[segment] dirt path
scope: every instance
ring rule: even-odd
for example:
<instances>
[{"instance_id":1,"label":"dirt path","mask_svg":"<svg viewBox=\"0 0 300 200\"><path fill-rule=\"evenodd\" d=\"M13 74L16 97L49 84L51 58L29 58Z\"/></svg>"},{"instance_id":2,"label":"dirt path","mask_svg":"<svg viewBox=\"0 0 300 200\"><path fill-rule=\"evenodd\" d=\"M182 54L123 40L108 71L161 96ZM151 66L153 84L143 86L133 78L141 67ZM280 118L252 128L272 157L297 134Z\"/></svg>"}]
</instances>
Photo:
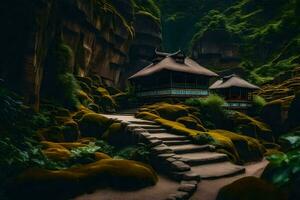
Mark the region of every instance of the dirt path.
<instances>
[{"instance_id":1,"label":"dirt path","mask_svg":"<svg viewBox=\"0 0 300 200\"><path fill-rule=\"evenodd\" d=\"M260 177L264 169L268 163L266 160L260 162L246 165L246 170L245 174L227 178L223 178L215 180L202 180L198 185L197 191L194 194L191 198L191 200L215 200L217 195L220 188L231 183L240 178L248 176L255 176Z\"/></svg>"},{"instance_id":2,"label":"dirt path","mask_svg":"<svg viewBox=\"0 0 300 200\"><path fill-rule=\"evenodd\" d=\"M114 190L110 188L102 189L98 190L91 194L86 194L76 198L73 200L165 200L169 196L172 191L176 191L179 185L180 184L167 178L163 176L159 176L159 181L155 186L144 188L140 190L130 191L126 191Z\"/></svg>"},{"instance_id":3,"label":"dirt path","mask_svg":"<svg viewBox=\"0 0 300 200\"><path fill-rule=\"evenodd\" d=\"M199 183L196 191L190 199L195 200L215 200L216 197L220 188L236 180L246 176L260 176L268 161L263 160L263 161L242 166L235 165L230 162L225 154L216 153L211 151L209 145L194 145L189 139L184 136L176 135L170 133L164 128L154 124L144 123L147 121L134 118L132 115L122 115L105 115L106 117L119 119L120 120L130 122L132 126L136 126L141 127L149 132L154 138L160 140L172 150L176 155L181 157L187 163L191 166L191 171L201 176L203 180ZM101 189L91 194L83 195L75 199L77 200L99 200L97 199L106 200L161 200L165 199L178 188L179 184L160 175L160 180L156 186L146 188L136 191L120 191L109 189Z\"/></svg>"}]
</instances>

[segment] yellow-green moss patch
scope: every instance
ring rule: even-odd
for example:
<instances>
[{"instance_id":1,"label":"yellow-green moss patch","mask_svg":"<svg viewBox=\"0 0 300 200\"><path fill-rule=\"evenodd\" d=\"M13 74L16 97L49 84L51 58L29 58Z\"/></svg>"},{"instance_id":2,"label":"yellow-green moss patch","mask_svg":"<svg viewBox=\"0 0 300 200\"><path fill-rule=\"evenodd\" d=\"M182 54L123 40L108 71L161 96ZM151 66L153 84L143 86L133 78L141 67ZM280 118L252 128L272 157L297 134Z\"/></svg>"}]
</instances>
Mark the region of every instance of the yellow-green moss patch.
<instances>
[{"instance_id":1,"label":"yellow-green moss patch","mask_svg":"<svg viewBox=\"0 0 300 200\"><path fill-rule=\"evenodd\" d=\"M82 193L88 190L96 188L100 186L107 186L107 185L119 187L143 187L156 184L158 178L154 170L149 166L135 161L123 160L104 159L92 163L63 170L59 170L33 169L26 170L17 178L15 186L19 193L23 194L25 198L44 199L43 197L47 196L47 200L49 196L54 197L59 193L61 197L68 199L75 194Z\"/></svg>"},{"instance_id":2,"label":"yellow-green moss patch","mask_svg":"<svg viewBox=\"0 0 300 200\"><path fill-rule=\"evenodd\" d=\"M81 135L85 137L94 137L98 138L102 136L102 135L109 126L111 125L112 121L112 120L107 118L102 115L94 113L87 113L89 114L85 114L79 122L80 132L81 130Z\"/></svg>"}]
</instances>

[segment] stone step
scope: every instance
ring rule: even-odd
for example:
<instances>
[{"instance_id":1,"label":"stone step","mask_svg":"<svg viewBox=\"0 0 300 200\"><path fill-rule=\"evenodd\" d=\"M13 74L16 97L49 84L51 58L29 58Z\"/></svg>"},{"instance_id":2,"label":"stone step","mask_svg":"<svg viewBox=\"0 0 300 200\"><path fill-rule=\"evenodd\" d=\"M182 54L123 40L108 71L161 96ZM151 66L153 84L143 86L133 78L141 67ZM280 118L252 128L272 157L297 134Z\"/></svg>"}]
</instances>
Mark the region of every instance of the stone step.
<instances>
[{"instance_id":1,"label":"stone step","mask_svg":"<svg viewBox=\"0 0 300 200\"><path fill-rule=\"evenodd\" d=\"M153 136L164 141L168 141L181 140L186 140L187 138L188 137L176 135L167 133L156 133L151 135Z\"/></svg>"},{"instance_id":2,"label":"stone step","mask_svg":"<svg viewBox=\"0 0 300 200\"><path fill-rule=\"evenodd\" d=\"M169 146L180 145L191 144L191 141L189 140L169 140L171 141L166 141L163 143Z\"/></svg>"},{"instance_id":3,"label":"stone step","mask_svg":"<svg viewBox=\"0 0 300 200\"><path fill-rule=\"evenodd\" d=\"M241 174L245 172L245 168L241 166L236 165L228 161L224 162L222 162L210 164L206 164L192 167L193 172L200 175L202 179L206 179L211 180L220 178L233 176Z\"/></svg>"},{"instance_id":4,"label":"stone step","mask_svg":"<svg viewBox=\"0 0 300 200\"><path fill-rule=\"evenodd\" d=\"M185 145L178 145L170 146L170 147L175 153L180 154L188 153L199 152L206 151L210 149L210 145L199 145L191 144L187 144Z\"/></svg>"},{"instance_id":5,"label":"stone step","mask_svg":"<svg viewBox=\"0 0 300 200\"><path fill-rule=\"evenodd\" d=\"M227 161L228 160L228 156L225 154L207 151L205 152L190 153L182 154L180 155L183 160L185 160L185 162L192 166L207 164L221 162Z\"/></svg>"},{"instance_id":6,"label":"stone step","mask_svg":"<svg viewBox=\"0 0 300 200\"><path fill-rule=\"evenodd\" d=\"M142 124L151 125L157 125L157 123L152 121L140 120L130 120L129 123L137 125L138 123L138 125Z\"/></svg>"},{"instance_id":7,"label":"stone step","mask_svg":"<svg viewBox=\"0 0 300 200\"><path fill-rule=\"evenodd\" d=\"M137 128L143 128L148 130L149 129L159 129L162 127L158 125L148 124L131 124L127 126Z\"/></svg>"},{"instance_id":8,"label":"stone step","mask_svg":"<svg viewBox=\"0 0 300 200\"><path fill-rule=\"evenodd\" d=\"M165 133L167 130L163 128L146 128L142 127L150 133L156 134L157 133Z\"/></svg>"}]
</instances>

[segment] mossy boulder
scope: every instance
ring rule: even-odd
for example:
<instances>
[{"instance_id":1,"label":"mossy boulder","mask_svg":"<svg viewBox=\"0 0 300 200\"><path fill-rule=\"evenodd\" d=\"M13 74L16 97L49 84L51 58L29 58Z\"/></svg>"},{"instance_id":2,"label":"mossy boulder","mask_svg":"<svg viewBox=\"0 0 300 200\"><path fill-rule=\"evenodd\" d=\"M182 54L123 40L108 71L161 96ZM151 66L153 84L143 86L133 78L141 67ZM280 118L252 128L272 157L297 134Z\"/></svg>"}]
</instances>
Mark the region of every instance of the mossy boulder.
<instances>
[{"instance_id":1,"label":"mossy boulder","mask_svg":"<svg viewBox=\"0 0 300 200\"><path fill-rule=\"evenodd\" d=\"M106 88L102 87L98 87L96 91L95 90L95 94L100 96L101 97L106 95L110 95Z\"/></svg>"},{"instance_id":2,"label":"mossy boulder","mask_svg":"<svg viewBox=\"0 0 300 200\"><path fill-rule=\"evenodd\" d=\"M79 129L79 127L77 123L71 119L67 120L69 121L64 122L64 123L61 129L64 136L64 142L73 142L78 140L80 136Z\"/></svg>"},{"instance_id":3,"label":"mossy boulder","mask_svg":"<svg viewBox=\"0 0 300 200\"><path fill-rule=\"evenodd\" d=\"M187 116L181 117L176 120L176 122L178 122L184 125L188 128L197 130L202 131L206 131L206 130L202 125L200 120L198 119L197 121L197 117L193 116L194 115L191 115Z\"/></svg>"},{"instance_id":4,"label":"mossy boulder","mask_svg":"<svg viewBox=\"0 0 300 200\"><path fill-rule=\"evenodd\" d=\"M110 159L112 158L108 155L104 153L99 152L95 152L94 156L95 154L95 160L97 161L105 159Z\"/></svg>"},{"instance_id":5,"label":"mossy boulder","mask_svg":"<svg viewBox=\"0 0 300 200\"><path fill-rule=\"evenodd\" d=\"M217 200L286 200L278 189L273 185L261 179L254 177L244 177L228 185L221 188L216 199Z\"/></svg>"},{"instance_id":6,"label":"mossy boulder","mask_svg":"<svg viewBox=\"0 0 300 200\"><path fill-rule=\"evenodd\" d=\"M150 112L144 111L141 112L139 112L135 114L135 117L147 120L153 121L158 118L160 117L158 116L157 115Z\"/></svg>"},{"instance_id":7,"label":"mossy boulder","mask_svg":"<svg viewBox=\"0 0 300 200\"><path fill-rule=\"evenodd\" d=\"M42 147L42 151L45 156L51 160L56 161L67 161L71 159L72 155L70 151L71 149L85 146L86 145L78 142L74 143L66 143L68 142L62 143L57 143L45 141L42 141L41 143Z\"/></svg>"},{"instance_id":8,"label":"mossy boulder","mask_svg":"<svg viewBox=\"0 0 300 200\"><path fill-rule=\"evenodd\" d=\"M52 199L54 198L67 199L84 192L95 189L100 186L109 186L131 188L138 188L153 185L159 180L155 172L150 166L135 161L123 160L104 159L92 163L62 170L29 169L22 173L17 179L12 189L12 194L15 198L42 199ZM60 197L56 197L58 193Z\"/></svg>"},{"instance_id":9,"label":"mossy boulder","mask_svg":"<svg viewBox=\"0 0 300 200\"><path fill-rule=\"evenodd\" d=\"M103 135L102 138L110 144L114 146L121 147L126 146L127 142L126 140L127 138L125 132L126 134L125 126L120 123L113 123L106 131Z\"/></svg>"},{"instance_id":10,"label":"mossy boulder","mask_svg":"<svg viewBox=\"0 0 300 200\"><path fill-rule=\"evenodd\" d=\"M85 92L89 94L90 94L92 90L91 89L88 85L88 84L85 83L81 81L78 81L79 84L81 89Z\"/></svg>"},{"instance_id":11,"label":"mossy boulder","mask_svg":"<svg viewBox=\"0 0 300 200\"><path fill-rule=\"evenodd\" d=\"M81 135L84 137L93 137L100 138L104 133L108 127L112 124L112 120L105 117L99 114L93 113L87 113L89 114L85 114L79 122L80 132L81 130Z\"/></svg>"},{"instance_id":12,"label":"mossy boulder","mask_svg":"<svg viewBox=\"0 0 300 200\"><path fill-rule=\"evenodd\" d=\"M48 159L56 161L66 161L70 159L71 157L71 152L67 149L62 146L56 146L58 147L54 147L48 148L44 150L42 150L43 153Z\"/></svg>"},{"instance_id":13,"label":"mossy boulder","mask_svg":"<svg viewBox=\"0 0 300 200\"><path fill-rule=\"evenodd\" d=\"M86 84L89 88L92 88L93 86L93 80L92 79L88 77L84 77L76 76L76 80L77 78L78 82L82 82Z\"/></svg>"},{"instance_id":14,"label":"mossy boulder","mask_svg":"<svg viewBox=\"0 0 300 200\"><path fill-rule=\"evenodd\" d=\"M87 144L82 141L82 139L77 142L62 142L58 143L54 142L44 141L41 142L42 148L42 149L55 148L64 148L69 150L74 148L83 147L87 145Z\"/></svg>"},{"instance_id":15,"label":"mossy boulder","mask_svg":"<svg viewBox=\"0 0 300 200\"><path fill-rule=\"evenodd\" d=\"M189 113L187 107L183 105L175 104L176 105L165 103L159 103L161 104L152 105L154 106L154 110L163 118L171 120L175 120L174 121L180 117L187 116Z\"/></svg>"},{"instance_id":16,"label":"mossy boulder","mask_svg":"<svg viewBox=\"0 0 300 200\"><path fill-rule=\"evenodd\" d=\"M231 117L233 120L236 127L238 127L239 131L240 131L244 134L251 137L268 141L274 141L272 131L269 126L265 123L260 121L245 114L240 112L234 112Z\"/></svg>"},{"instance_id":17,"label":"mossy boulder","mask_svg":"<svg viewBox=\"0 0 300 200\"><path fill-rule=\"evenodd\" d=\"M64 135L62 131L61 132L61 127L57 126L53 126L48 128L42 129L37 131L37 134L41 140L43 140L55 142L64 142Z\"/></svg>"},{"instance_id":18,"label":"mossy boulder","mask_svg":"<svg viewBox=\"0 0 300 200\"><path fill-rule=\"evenodd\" d=\"M230 153L230 156L232 156L235 158L232 160L242 163L250 161L254 161L261 160L266 150L264 146L256 139L251 137L246 136L235 133L225 130L211 130L206 133L209 135L214 139L216 147L224 150Z\"/></svg>"},{"instance_id":19,"label":"mossy boulder","mask_svg":"<svg viewBox=\"0 0 300 200\"><path fill-rule=\"evenodd\" d=\"M97 113L100 112L104 111L96 104L94 103L89 103L87 106L89 109Z\"/></svg>"},{"instance_id":20,"label":"mossy boulder","mask_svg":"<svg viewBox=\"0 0 300 200\"><path fill-rule=\"evenodd\" d=\"M92 98L85 92L83 90L79 90L78 92L77 90L77 97L81 104L86 105L87 105L94 102Z\"/></svg>"}]
</instances>

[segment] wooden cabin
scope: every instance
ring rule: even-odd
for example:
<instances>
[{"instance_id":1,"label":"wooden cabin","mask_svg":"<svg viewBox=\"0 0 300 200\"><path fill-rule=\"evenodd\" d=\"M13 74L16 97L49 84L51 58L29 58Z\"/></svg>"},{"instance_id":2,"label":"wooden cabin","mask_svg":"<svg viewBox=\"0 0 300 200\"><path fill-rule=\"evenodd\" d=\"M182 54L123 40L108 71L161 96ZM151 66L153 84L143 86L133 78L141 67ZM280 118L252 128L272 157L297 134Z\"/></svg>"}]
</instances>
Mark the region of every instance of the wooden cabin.
<instances>
[{"instance_id":1,"label":"wooden cabin","mask_svg":"<svg viewBox=\"0 0 300 200\"><path fill-rule=\"evenodd\" d=\"M226 105L224 106L230 109L245 110L251 106L254 91L259 89L259 87L250 83L238 76L234 74L232 75L223 77L223 78L217 81L210 86L210 90L214 93L215 93L221 96L226 100Z\"/></svg>"},{"instance_id":2,"label":"wooden cabin","mask_svg":"<svg viewBox=\"0 0 300 200\"><path fill-rule=\"evenodd\" d=\"M168 53L160 52L156 51L154 56L153 63L138 72L128 79L135 88L137 96L146 98L151 97L151 99L156 98L180 98L201 97L206 97L209 93L209 89L210 79L214 77L218 77L217 74L205 68L186 56L180 51L173 53Z\"/></svg>"}]
</instances>

